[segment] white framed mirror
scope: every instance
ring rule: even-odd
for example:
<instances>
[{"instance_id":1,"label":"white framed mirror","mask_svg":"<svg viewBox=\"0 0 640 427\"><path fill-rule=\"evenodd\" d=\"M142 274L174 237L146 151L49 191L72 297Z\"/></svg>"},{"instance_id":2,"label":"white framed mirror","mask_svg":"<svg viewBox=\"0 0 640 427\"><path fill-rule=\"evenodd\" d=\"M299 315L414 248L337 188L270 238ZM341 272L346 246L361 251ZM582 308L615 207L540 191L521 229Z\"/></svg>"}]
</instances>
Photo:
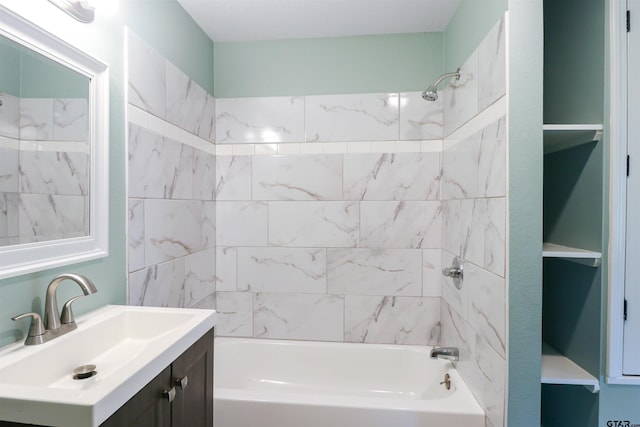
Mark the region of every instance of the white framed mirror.
<instances>
[{"instance_id":1,"label":"white framed mirror","mask_svg":"<svg viewBox=\"0 0 640 427\"><path fill-rule=\"evenodd\" d=\"M0 154L0 279L107 256L108 252L108 158L109 154L108 115L108 65L70 45L0 5Z\"/></svg>"}]
</instances>

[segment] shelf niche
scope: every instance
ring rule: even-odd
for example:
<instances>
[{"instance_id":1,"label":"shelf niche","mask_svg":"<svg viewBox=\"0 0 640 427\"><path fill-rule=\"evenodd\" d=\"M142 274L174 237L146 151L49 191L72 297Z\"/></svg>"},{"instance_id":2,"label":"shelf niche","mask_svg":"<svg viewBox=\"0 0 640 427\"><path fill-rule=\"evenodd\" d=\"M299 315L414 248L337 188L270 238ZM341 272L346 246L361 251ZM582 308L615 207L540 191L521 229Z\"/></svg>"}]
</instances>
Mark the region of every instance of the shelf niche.
<instances>
[{"instance_id":1,"label":"shelf niche","mask_svg":"<svg viewBox=\"0 0 640 427\"><path fill-rule=\"evenodd\" d=\"M592 267L600 267L602 256L601 252L592 251L584 249L565 246L553 243L545 242L543 245L543 258L558 258Z\"/></svg>"},{"instance_id":2,"label":"shelf niche","mask_svg":"<svg viewBox=\"0 0 640 427\"><path fill-rule=\"evenodd\" d=\"M603 129L602 124L543 124L544 146L544 154L547 154L567 149L572 147L601 140Z\"/></svg>"},{"instance_id":3,"label":"shelf niche","mask_svg":"<svg viewBox=\"0 0 640 427\"><path fill-rule=\"evenodd\" d=\"M546 384L569 385L579 385L583 386L593 393L598 393L600 389L598 378L597 379L570 359L563 355L547 344L543 342L542 355L542 362L541 383Z\"/></svg>"}]
</instances>

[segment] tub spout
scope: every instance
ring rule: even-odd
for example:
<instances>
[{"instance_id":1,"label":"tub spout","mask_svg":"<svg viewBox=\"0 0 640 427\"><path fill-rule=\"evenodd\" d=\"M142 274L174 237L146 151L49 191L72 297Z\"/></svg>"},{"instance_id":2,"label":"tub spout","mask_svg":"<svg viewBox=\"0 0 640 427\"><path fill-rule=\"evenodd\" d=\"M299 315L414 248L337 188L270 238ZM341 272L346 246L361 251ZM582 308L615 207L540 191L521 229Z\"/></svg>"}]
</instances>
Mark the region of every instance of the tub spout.
<instances>
[{"instance_id":1,"label":"tub spout","mask_svg":"<svg viewBox=\"0 0 640 427\"><path fill-rule=\"evenodd\" d=\"M459 361L459 349L455 347L434 347L429 354L432 359L443 359L453 361Z\"/></svg>"}]
</instances>

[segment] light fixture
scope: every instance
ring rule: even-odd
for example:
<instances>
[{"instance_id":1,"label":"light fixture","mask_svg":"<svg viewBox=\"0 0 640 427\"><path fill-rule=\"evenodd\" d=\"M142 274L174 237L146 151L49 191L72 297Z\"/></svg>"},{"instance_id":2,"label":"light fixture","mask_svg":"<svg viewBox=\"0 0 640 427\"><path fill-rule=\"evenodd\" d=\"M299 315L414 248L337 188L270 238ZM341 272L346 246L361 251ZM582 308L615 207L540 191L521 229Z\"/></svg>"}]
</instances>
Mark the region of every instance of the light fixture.
<instances>
[{"instance_id":1,"label":"light fixture","mask_svg":"<svg viewBox=\"0 0 640 427\"><path fill-rule=\"evenodd\" d=\"M106 14L113 14L117 9L117 0L48 0L53 4L77 20L83 23L90 23L94 21L96 8L100 7L100 11Z\"/></svg>"},{"instance_id":2,"label":"light fixture","mask_svg":"<svg viewBox=\"0 0 640 427\"><path fill-rule=\"evenodd\" d=\"M53 4L75 19L83 23L90 23L94 21L95 15L95 8L90 5L86 0L48 0Z\"/></svg>"}]
</instances>

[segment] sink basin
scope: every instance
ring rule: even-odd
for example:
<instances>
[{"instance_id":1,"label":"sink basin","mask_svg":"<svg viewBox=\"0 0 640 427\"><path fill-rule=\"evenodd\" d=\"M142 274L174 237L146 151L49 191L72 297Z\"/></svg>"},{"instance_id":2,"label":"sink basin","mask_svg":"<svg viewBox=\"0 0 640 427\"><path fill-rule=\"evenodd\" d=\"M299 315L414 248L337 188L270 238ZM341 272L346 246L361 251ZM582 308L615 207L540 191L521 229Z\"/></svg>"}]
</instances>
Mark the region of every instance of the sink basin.
<instances>
[{"instance_id":1,"label":"sink basin","mask_svg":"<svg viewBox=\"0 0 640 427\"><path fill-rule=\"evenodd\" d=\"M2 420L45 425L72 427L98 426L216 324L215 311L207 310L121 306L107 306L77 318L78 329L44 344L33 346L14 344L0 349L0 412ZM80 380L74 379L74 368L88 364L95 365L96 375Z\"/></svg>"}]
</instances>

